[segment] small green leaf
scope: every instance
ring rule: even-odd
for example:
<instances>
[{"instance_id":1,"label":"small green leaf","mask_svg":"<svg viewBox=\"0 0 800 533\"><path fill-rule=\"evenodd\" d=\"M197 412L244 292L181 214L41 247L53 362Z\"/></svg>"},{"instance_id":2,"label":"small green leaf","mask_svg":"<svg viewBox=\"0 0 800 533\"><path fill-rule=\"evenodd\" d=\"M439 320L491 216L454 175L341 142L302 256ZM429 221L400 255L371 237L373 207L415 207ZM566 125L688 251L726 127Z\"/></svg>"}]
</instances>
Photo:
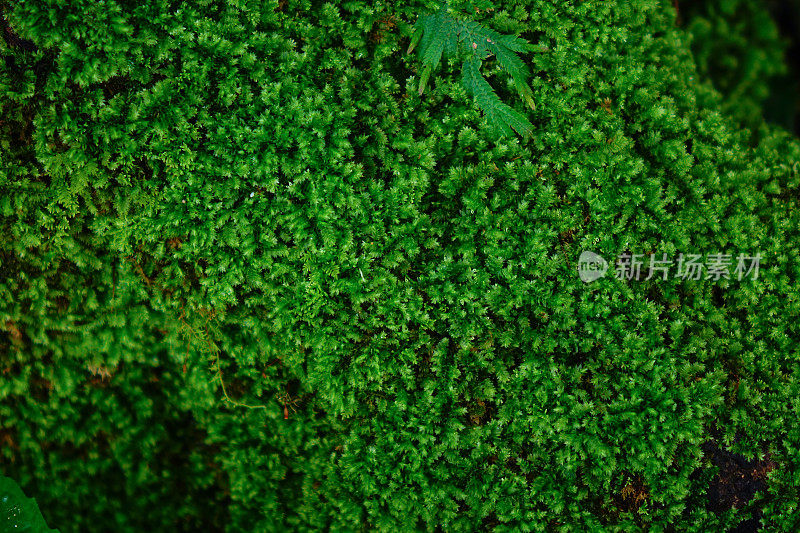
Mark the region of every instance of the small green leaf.
<instances>
[{"instance_id":1,"label":"small green leaf","mask_svg":"<svg viewBox=\"0 0 800 533\"><path fill-rule=\"evenodd\" d=\"M529 85L520 79L515 79L514 81L518 92L525 101L530 108L535 112L536 108L532 90Z\"/></svg>"},{"instance_id":2,"label":"small green leaf","mask_svg":"<svg viewBox=\"0 0 800 533\"><path fill-rule=\"evenodd\" d=\"M428 80L432 71L432 67L428 64L424 69L422 73L420 78L420 82L418 90L418 95L422 95L426 86Z\"/></svg>"},{"instance_id":3,"label":"small green leaf","mask_svg":"<svg viewBox=\"0 0 800 533\"><path fill-rule=\"evenodd\" d=\"M408 54L411 54L422 38L423 32L421 27L415 26L412 35L412 39L407 51Z\"/></svg>"}]
</instances>

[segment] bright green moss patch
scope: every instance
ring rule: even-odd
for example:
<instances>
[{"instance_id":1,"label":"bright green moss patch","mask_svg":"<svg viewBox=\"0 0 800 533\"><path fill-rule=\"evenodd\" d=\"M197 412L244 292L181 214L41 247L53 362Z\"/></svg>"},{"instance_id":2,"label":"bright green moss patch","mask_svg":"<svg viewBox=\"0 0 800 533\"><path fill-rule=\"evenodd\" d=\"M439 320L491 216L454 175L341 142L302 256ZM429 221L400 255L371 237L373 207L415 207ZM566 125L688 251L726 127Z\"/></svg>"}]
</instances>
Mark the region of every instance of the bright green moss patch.
<instances>
[{"instance_id":1,"label":"bright green moss patch","mask_svg":"<svg viewBox=\"0 0 800 533\"><path fill-rule=\"evenodd\" d=\"M0 123L0 450L4 471L36 498L48 523L62 531L246 531L377 530L468 531L725 530L749 519L788 532L797 521L800 376L798 369L800 144L789 134L765 125L758 114L764 90L752 73L779 72L774 34L764 35L752 57L770 57L770 67L731 69L715 64L698 29L722 24L712 8L679 26L672 1L594 2L507 1L451 4L460 17L537 47L524 57L533 110L495 57L479 69L502 102L532 125L531 136L497 136L462 81L462 61L441 61L418 94L426 63L407 51L418 14L435 12L438 3L281 2L26 2L3 5ZM762 254L758 279L624 280L609 276L588 285L577 276L578 257L587 249L611 260L621 254ZM732 22L731 42L741 46L746 33Z\"/></svg>"}]
</instances>

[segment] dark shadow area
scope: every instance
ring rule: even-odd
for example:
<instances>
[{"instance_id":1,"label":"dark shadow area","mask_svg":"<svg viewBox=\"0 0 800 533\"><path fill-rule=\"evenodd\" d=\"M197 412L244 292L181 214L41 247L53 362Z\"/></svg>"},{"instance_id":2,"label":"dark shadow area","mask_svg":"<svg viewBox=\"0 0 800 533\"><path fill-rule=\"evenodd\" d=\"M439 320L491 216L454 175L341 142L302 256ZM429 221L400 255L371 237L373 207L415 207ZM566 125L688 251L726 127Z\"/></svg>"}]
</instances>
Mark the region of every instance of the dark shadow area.
<instances>
[{"instance_id":1,"label":"dark shadow area","mask_svg":"<svg viewBox=\"0 0 800 533\"><path fill-rule=\"evenodd\" d=\"M771 86L771 94L764 106L764 116L768 122L780 125L795 134L800 136L800 0L767 0L768 7L781 32L781 36L787 41L786 62L788 69L787 74L774 80Z\"/></svg>"},{"instance_id":2,"label":"dark shadow area","mask_svg":"<svg viewBox=\"0 0 800 533\"><path fill-rule=\"evenodd\" d=\"M742 455L730 452L721 448L713 441L708 441L702 447L705 456L718 471L710 481L707 492L707 508L717 514L732 509L744 509L754 497L757 492L764 493L767 489L767 474L777 466L768 456L761 460L748 461ZM743 533L759 531L761 526L760 521L762 514L761 509L754 509L752 517L740 523L731 533Z\"/></svg>"}]
</instances>

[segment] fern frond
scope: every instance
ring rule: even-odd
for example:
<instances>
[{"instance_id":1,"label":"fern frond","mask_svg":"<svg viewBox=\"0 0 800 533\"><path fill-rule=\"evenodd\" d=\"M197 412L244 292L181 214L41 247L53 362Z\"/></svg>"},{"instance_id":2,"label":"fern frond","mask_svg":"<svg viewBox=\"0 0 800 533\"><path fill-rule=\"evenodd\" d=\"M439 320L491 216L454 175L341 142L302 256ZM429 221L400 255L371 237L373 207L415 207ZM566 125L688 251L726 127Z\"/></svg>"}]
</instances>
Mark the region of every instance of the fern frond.
<instances>
[{"instance_id":1,"label":"fern frond","mask_svg":"<svg viewBox=\"0 0 800 533\"><path fill-rule=\"evenodd\" d=\"M518 55L509 49L495 44L493 44L491 49L503 69L507 71L512 78L519 78L526 80L529 76L529 71L526 64L522 61Z\"/></svg>"},{"instance_id":2,"label":"fern frond","mask_svg":"<svg viewBox=\"0 0 800 533\"><path fill-rule=\"evenodd\" d=\"M520 113L501 101L491 86L480 73L481 59L471 58L464 62L462 70L462 82L468 93L472 95L478 106L484 113L490 126L503 135L507 136L512 134L512 130L525 137L531 135L533 131L533 125Z\"/></svg>"},{"instance_id":3,"label":"fern frond","mask_svg":"<svg viewBox=\"0 0 800 533\"><path fill-rule=\"evenodd\" d=\"M501 35L498 44L514 52L521 53L525 52L530 50L530 45L525 40L518 37L514 35Z\"/></svg>"},{"instance_id":4,"label":"fern frond","mask_svg":"<svg viewBox=\"0 0 800 533\"><path fill-rule=\"evenodd\" d=\"M528 84L523 80L519 78L515 78L514 80L517 91L531 109L535 112L536 108L532 90Z\"/></svg>"},{"instance_id":5,"label":"fern frond","mask_svg":"<svg viewBox=\"0 0 800 533\"><path fill-rule=\"evenodd\" d=\"M428 66L432 69L436 68L441 60L445 47L445 42L448 37L448 27L452 25L446 14L441 12L431 17L426 19L425 24L424 33L421 45L420 52L422 59L424 65Z\"/></svg>"},{"instance_id":6,"label":"fern frond","mask_svg":"<svg viewBox=\"0 0 800 533\"><path fill-rule=\"evenodd\" d=\"M412 39L409 46L407 50L407 54L411 54L412 52L419 43L424 33L416 24L412 30Z\"/></svg>"},{"instance_id":7,"label":"fern frond","mask_svg":"<svg viewBox=\"0 0 800 533\"><path fill-rule=\"evenodd\" d=\"M492 126L505 135L509 135L513 130L527 136L532 130L532 124L520 113L502 102L480 72L482 60L495 55L499 65L512 79L519 95L531 109L535 110L533 93L527 82L531 72L518 54L529 50L528 42L514 35L503 35L472 20L461 20L451 15L446 4L440 4L440 10L434 14L422 15L414 26L412 40L407 53L411 53L419 44L419 55L424 67L420 77L418 93L422 94L432 73L444 57L455 57L460 55L465 57L462 67L462 82Z\"/></svg>"},{"instance_id":8,"label":"fern frond","mask_svg":"<svg viewBox=\"0 0 800 533\"><path fill-rule=\"evenodd\" d=\"M428 80L432 71L432 67L430 65L426 65L420 77L418 92L419 95L422 95L426 86Z\"/></svg>"}]
</instances>

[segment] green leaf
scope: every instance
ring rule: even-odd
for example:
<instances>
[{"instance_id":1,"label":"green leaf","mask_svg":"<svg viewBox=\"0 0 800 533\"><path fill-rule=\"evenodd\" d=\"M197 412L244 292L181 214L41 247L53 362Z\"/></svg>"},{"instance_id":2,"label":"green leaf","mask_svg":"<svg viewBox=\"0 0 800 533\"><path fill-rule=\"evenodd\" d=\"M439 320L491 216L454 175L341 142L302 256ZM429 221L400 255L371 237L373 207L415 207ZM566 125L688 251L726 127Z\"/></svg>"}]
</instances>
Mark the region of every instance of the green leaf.
<instances>
[{"instance_id":1,"label":"green leaf","mask_svg":"<svg viewBox=\"0 0 800 533\"><path fill-rule=\"evenodd\" d=\"M494 55L500 65L511 77L520 96L531 109L536 110L532 91L527 82L529 69L517 53L526 51L528 46L525 40L513 35L503 35L472 20L462 20L451 15L445 4L440 4L439 12L420 16L415 26L412 40L408 49L409 54L419 45L419 56L424 66L417 93L422 94L432 73L444 57L453 57L459 55L464 58L462 82L468 93L474 97L477 105L483 111L492 127L504 135L509 135L514 131L524 135L530 135L533 125L520 113L501 101L480 73L481 60Z\"/></svg>"},{"instance_id":2,"label":"green leaf","mask_svg":"<svg viewBox=\"0 0 800 533\"><path fill-rule=\"evenodd\" d=\"M514 79L517 90L520 95L525 101L530 108L534 111L536 110L535 102L533 97L533 93L529 85L523 81L518 79Z\"/></svg>"},{"instance_id":3,"label":"green leaf","mask_svg":"<svg viewBox=\"0 0 800 533\"><path fill-rule=\"evenodd\" d=\"M423 35L423 30L421 26L415 25L412 35L412 39L407 51L408 54L411 54L415 48L419 43Z\"/></svg>"},{"instance_id":4,"label":"green leaf","mask_svg":"<svg viewBox=\"0 0 800 533\"><path fill-rule=\"evenodd\" d=\"M422 95L426 86L428 80L432 71L432 67L429 65L424 68L420 78L420 82L418 90L418 95Z\"/></svg>"},{"instance_id":5,"label":"green leaf","mask_svg":"<svg viewBox=\"0 0 800 533\"><path fill-rule=\"evenodd\" d=\"M473 95L478 106L485 114L490 125L502 135L507 136L512 134L512 130L523 136L529 136L533 130L533 125L520 113L501 101L490 85L483 77L480 72L481 60L474 58L464 62L462 73L462 82L469 93Z\"/></svg>"}]
</instances>

